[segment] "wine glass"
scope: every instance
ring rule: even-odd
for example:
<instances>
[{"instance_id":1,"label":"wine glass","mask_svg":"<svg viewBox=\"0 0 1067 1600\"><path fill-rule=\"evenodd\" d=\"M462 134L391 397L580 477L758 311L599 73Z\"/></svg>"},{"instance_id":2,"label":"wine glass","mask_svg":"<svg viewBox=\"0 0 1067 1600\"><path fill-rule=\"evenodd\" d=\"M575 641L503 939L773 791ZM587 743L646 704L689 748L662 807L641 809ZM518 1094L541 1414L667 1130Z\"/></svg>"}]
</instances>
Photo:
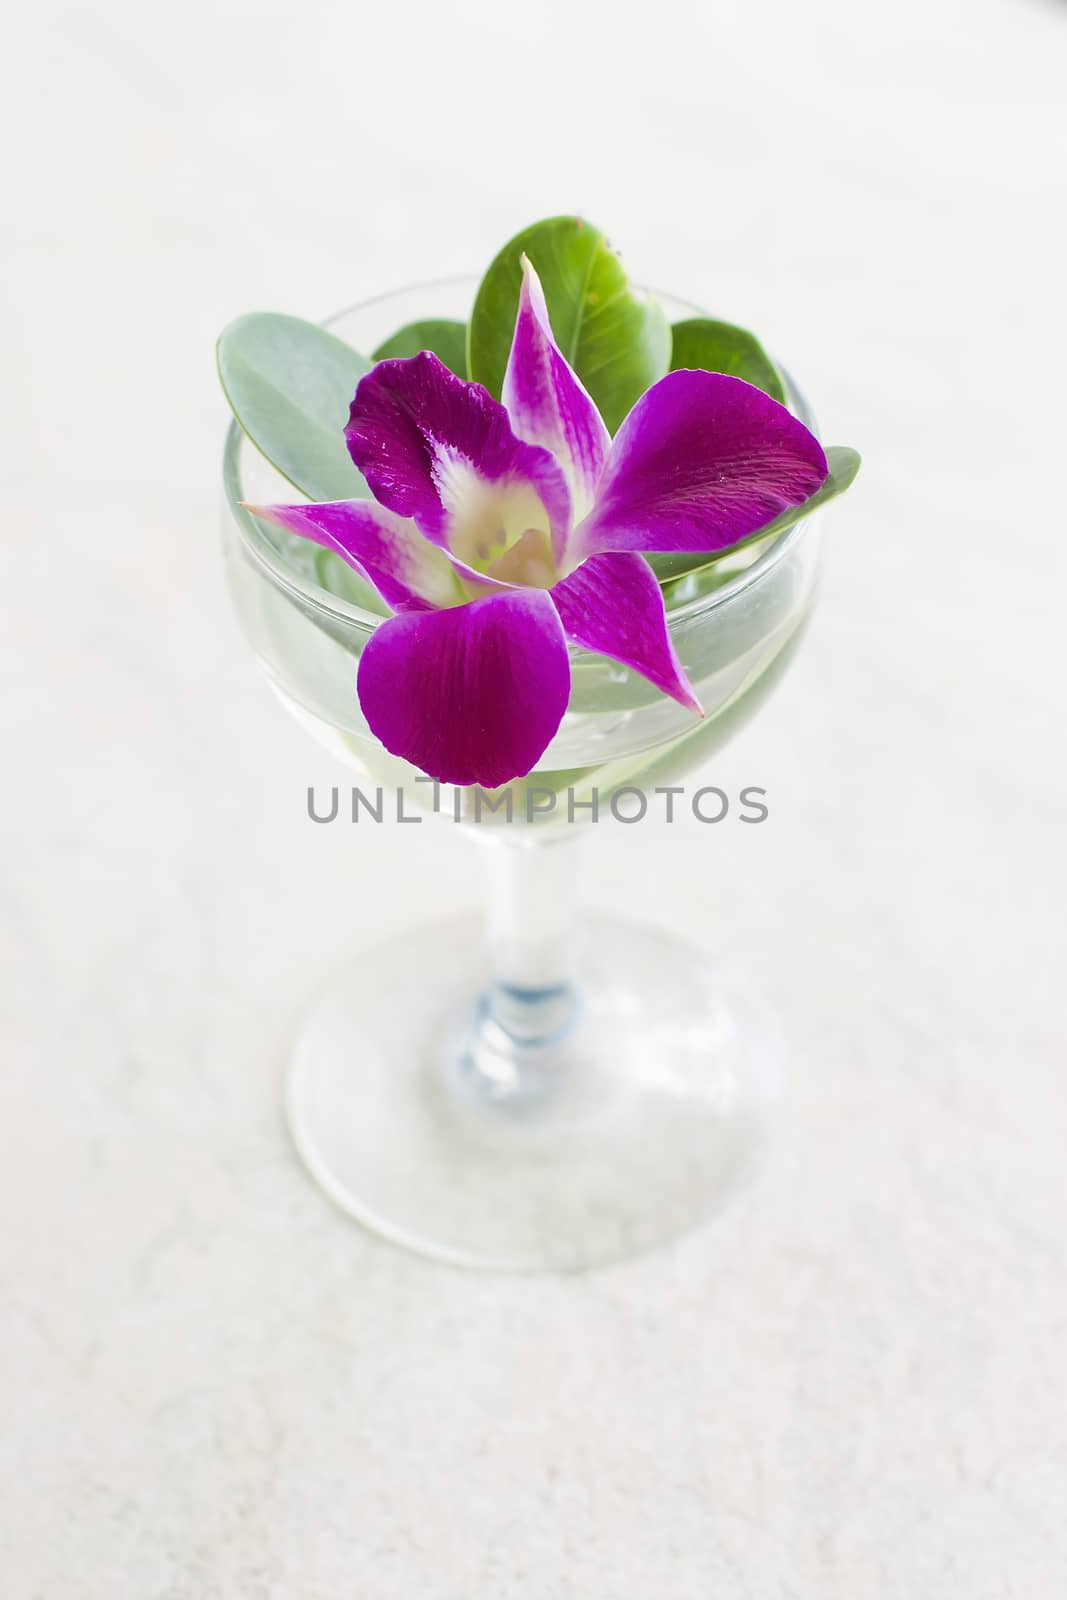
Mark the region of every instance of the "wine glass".
<instances>
[{"instance_id":1,"label":"wine glass","mask_svg":"<svg viewBox=\"0 0 1067 1600\"><path fill-rule=\"evenodd\" d=\"M763 1147L780 1080L780 1051L774 1022L740 978L718 970L688 944L636 923L576 915L576 863L587 827L625 799L629 812L704 763L760 704L792 657L812 608L819 566L817 516L666 584L665 594L674 645L706 713L703 722L618 663L573 647L570 707L534 773L493 793L437 785L382 748L362 717L355 687L358 656L385 609L373 591L333 554L252 517L240 504L292 501L295 493L232 424L224 451L224 544L231 591L245 631L274 688L296 717L353 768L367 806L435 809L459 825L440 829L442 847L478 851L484 892L484 916L420 925L342 968L306 1017L294 1042L288 1073L287 1114L296 1146L316 1180L346 1212L394 1242L450 1262L498 1270L570 1270L626 1257L676 1236L718 1211L752 1170ZM476 284L458 279L405 289L345 311L327 325L360 352L370 352L399 326L422 317L467 317ZM790 382L789 407L810 427L806 404ZM660 296L672 320L695 309ZM615 846L624 873L626 838L621 830Z\"/></svg>"}]
</instances>

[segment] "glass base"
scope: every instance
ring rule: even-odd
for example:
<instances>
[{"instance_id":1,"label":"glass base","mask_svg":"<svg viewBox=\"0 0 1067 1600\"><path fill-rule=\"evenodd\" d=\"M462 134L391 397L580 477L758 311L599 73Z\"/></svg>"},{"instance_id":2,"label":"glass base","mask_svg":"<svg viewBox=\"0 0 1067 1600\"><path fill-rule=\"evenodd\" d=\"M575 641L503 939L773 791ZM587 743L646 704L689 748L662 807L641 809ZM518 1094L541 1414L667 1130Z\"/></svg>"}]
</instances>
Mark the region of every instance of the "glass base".
<instances>
[{"instance_id":1,"label":"glass base","mask_svg":"<svg viewBox=\"0 0 1067 1600\"><path fill-rule=\"evenodd\" d=\"M288 1118L297 1149L317 1181L345 1211L385 1238L437 1259L490 1270L575 1270L628 1257L670 1240L717 1213L749 1176L762 1149L782 1079L777 1030L740 981L710 966L701 954L658 930L590 918L576 958L576 985L530 990L491 985L480 923L474 919L419 928L363 956L329 988L305 1021L295 1045L288 1081Z\"/></svg>"}]
</instances>

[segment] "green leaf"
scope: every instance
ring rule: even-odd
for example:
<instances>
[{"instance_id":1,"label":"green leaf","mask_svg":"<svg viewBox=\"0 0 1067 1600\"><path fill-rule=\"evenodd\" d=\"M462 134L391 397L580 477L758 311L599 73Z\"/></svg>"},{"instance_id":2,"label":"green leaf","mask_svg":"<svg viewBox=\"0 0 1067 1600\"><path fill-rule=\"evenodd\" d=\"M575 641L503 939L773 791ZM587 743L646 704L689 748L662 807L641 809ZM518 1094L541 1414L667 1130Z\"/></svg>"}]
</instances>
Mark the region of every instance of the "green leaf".
<instances>
[{"instance_id":1,"label":"green leaf","mask_svg":"<svg viewBox=\"0 0 1067 1600\"><path fill-rule=\"evenodd\" d=\"M668 371L672 336L665 316L655 299L631 289L621 263L600 231L576 217L559 217L530 226L506 244L490 266L478 290L468 330L468 368L471 376L499 398L512 339L522 277L521 256L526 253L542 280L553 331L560 348L596 402L612 433L641 394Z\"/></svg>"},{"instance_id":2,"label":"green leaf","mask_svg":"<svg viewBox=\"0 0 1067 1600\"><path fill-rule=\"evenodd\" d=\"M373 360L411 357L423 351L431 351L456 375L465 379L467 375L466 325L458 320L432 319L413 322L404 326L374 350Z\"/></svg>"},{"instance_id":3,"label":"green leaf","mask_svg":"<svg viewBox=\"0 0 1067 1600\"><path fill-rule=\"evenodd\" d=\"M357 383L371 364L326 330L295 317L272 313L251 313L229 324L220 337L216 351L221 383L237 421L256 447L288 481L312 500L323 501L369 497L369 488L348 454L343 432Z\"/></svg>"},{"instance_id":4,"label":"green leaf","mask_svg":"<svg viewBox=\"0 0 1067 1600\"><path fill-rule=\"evenodd\" d=\"M665 554L651 554L647 557L661 584L706 567L760 540L769 540L840 495L850 486L858 471L861 459L856 451L848 447L830 446L825 451L830 474L817 491L801 504L788 510L744 539L715 554L689 552Z\"/></svg>"},{"instance_id":5,"label":"green leaf","mask_svg":"<svg viewBox=\"0 0 1067 1600\"><path fill-rule=\"evenodd\" d=\"M673 324L671 370L694 369L736 376L761 389L781 404L785 402L785 392L781 377L773 362L754 335L744 329L728 323L708 318L693 318Z\"/></svg>"},{"instance_id":6,"label":"green leaf","mask_svg":"<svg viewBox=\"0 0 1067 1600\"><path fill-rule=\"evenodd\" d=\"M315 578L322 588L346 601L379 615L386 616L390 614L389 608L382 600L377 591L336 553L328 549L314 548L313 565ZM342 633L342 639L348 638L348 634Z\"/></svg>"}]
</instances>

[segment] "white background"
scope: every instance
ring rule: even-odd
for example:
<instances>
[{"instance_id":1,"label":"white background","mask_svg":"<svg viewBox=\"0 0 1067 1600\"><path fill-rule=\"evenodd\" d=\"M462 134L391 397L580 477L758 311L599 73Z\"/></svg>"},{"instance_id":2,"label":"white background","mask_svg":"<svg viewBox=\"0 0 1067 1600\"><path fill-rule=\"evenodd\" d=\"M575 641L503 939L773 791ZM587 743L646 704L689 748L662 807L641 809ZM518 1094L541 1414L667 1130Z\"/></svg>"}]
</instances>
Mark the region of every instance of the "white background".
<instances>
[{"instance_id":1,"label":"white background","mask_svg":"<svg viewBox=\"0 0 1067 1600\"><path fill-rule=\"evenodd\" d=\"M7 1600L534 1600L668 1595L690 1600L1051 1600L1067 1591L1067 1196L1064 986L1065 120L1067 9L1055 0L713 3L236 7L186 0L178 6L22 6L6 27L2 436L5 539L2 1086L3 1294L0 1346L1 1587ZM274 704L230 618L217 545L223 404L213 379L213 338L229 317L262 306L315 316L398 283L479 268L526 221L570 209L608 228L634 274L756 328L808 388L828 439L858 445L867 460L857 487L827 520L829 567L820 616L779 697L714 766L714 782L769 788L767 826L602 828L590 846L590 897L689 933L757 971L791 1040L791 1114L764 1181L723 1221L659 1257L578 1280L513 1281L468 1276L397 1254L336 1215L295 1164L279 1118L280 1070L291 1025L324 971L361 944L472 899L468 859L448 831L312 828L304 791L346 777Z\"/></svg>"}]
</instances>

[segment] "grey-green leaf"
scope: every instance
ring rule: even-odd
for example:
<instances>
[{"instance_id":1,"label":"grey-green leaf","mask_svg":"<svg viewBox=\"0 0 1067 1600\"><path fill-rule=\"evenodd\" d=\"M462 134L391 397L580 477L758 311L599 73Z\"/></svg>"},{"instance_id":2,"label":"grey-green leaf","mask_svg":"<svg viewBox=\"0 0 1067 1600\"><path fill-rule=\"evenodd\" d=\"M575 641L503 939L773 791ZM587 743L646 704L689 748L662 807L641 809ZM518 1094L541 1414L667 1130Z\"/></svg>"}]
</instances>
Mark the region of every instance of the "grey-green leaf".
<instances>
[{"instance_id":1,"label":"grey-green leaf","mask_svg":"<svg viewBox=\"0 0 1067 1600\"><path fill-rule=\"evenodd\" d=\"M693 552L648 555L649 560L661 584L702 569L756 541L769 540L841 494L849 487L858 472L861 458L855 450L841 446L830 446L825 451L829 470L828 477L816 492L798 506L790 509L746 538L714 554Z\"/></svg>"},{"instance_id":2,"label":"grey-green leaf","mask_svg":"<svg viewBox=\"0 0 1067 1600\"><path fill-rule=\"evenodd\" d=\"M596 402L610 431L614 432L637 398L668 371L671 346L670 326L655 299L631 288L621 263L600 231L576 217L558 217L533 225L516 236L498 253L479 287L468 331L468 371L499 398L513 334L522 278L521 256L528 255L542 282L553 332L559 347Z\"/></svg>"},{"instance_id":3,"label":"grey-green leaf","mask_svg":"<svg viewBox=\"0 0 1067 1600\"><path fill-rule=\"evenodd\" d=\"M444 319L428 319L413 322L404 326L376 348L372 355L375 361L394 358L408 358L428 350L435 354L455 375L465 379L467 375L467 361L466 350L467 334L466 323Z\"/></svg>"},{"instance_id":4,"label":"grey-green leaf","mask_svg":"<svg viewBox=\"0 0 1067 1600\"><path fill-rule=\"evenodd\" d=\"M674 324L672 328L671 370L688 369L703 370L735 376L758 387L780 403L785 401L784 385L776 366L755 336L743 328L710 318L692 318Z\"/></svg>"},{"instance_id":5,"label":"grey-green leaf","mask_svg":"<svg viewBox=\"0 0 1067 1600\"><path fill-rule=\"evenodd\" d=\"M370 369L370 363L331 333L299 318L275 313L251 313L229 324L218 340L217 355L220 380L237 421L254 444L285 478L312 500L325 501L369 497L369 488L348 454L343 432L358 380Z\"/></svg>"}]
</instances>

